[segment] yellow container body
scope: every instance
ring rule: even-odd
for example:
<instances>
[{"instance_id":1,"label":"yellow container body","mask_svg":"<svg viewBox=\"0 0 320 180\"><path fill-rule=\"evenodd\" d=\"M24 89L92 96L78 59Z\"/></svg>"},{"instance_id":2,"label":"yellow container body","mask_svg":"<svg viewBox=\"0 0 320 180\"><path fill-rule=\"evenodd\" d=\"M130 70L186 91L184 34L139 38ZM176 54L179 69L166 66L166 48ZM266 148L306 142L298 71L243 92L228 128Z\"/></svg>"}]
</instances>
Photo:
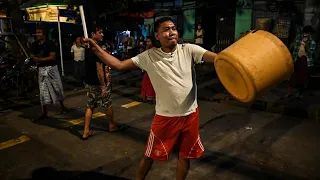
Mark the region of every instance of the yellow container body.
<instances>
[{"instance_id":1,"label":"yellow container body","mask_svg":"<svg viewBox=\"0 0 320 180\"><path fill-rule=\"evenodd\" d=\"M283 42L274 35L266 31L259 30L257 31L252 31L242 38L218 54L215 63L215 68L218 76L221 82L229 93L235 98L242 102L251 102L263 94L283 81L289 79L293 73L294 67L291 54Z\"/></svg>"}]
</instances>

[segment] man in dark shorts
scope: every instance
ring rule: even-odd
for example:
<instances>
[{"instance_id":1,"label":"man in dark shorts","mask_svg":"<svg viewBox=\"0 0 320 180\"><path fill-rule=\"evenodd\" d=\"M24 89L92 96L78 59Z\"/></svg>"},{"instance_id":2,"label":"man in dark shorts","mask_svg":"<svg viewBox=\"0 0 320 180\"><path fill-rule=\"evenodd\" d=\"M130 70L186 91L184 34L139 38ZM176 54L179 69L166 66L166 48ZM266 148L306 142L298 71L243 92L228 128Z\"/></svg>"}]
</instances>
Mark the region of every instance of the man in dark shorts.
<instances>
[{"instance_id":1,"label":"man in dark shorts","mask_svg":"<svg viewBox=\"0 0 320 180\"><path fill-rule=\"evenodd\" d=\"M108 119L109 123L109 132L115 132L121 129L114 123L113 118L113 112L111 96L111 87L106 76L106 71L107 67L105 65L90 49L86 49L85 71L86 70L85 74L85 78L86 88L88 89L87 96L88 100L87 101L87 107L85 113L85 119L84 132L82 138L84 141L94 134L90 129L90 122L92 118L92 114L94 110L94 108L99 107L104 109L106 114L106 118ZM96 43L103 41L103 29L97 26L94 26L91 31L91 37L94 41Z\"/></svg>"},{"instance_id":2,"label":"man in dark shorts","mask_svg":"<svg viewBox=\"0 0 320 180\"><path fill-rule=\"evenodd\" d=\"M152 48L128 60L121 61L105 52L91 39L84 39L90 43L92 49L99 58L113 69L120 71L135 69L139 68L145 70L149 76L156 93L156 114L153 120L149 137L145 150L144 157L141 159L136 179L139 180L145 179L152 165L154 160L161 161L165 161L169 159L173 147L177 142L179 150L179 158L177 166L177 180L182 180L186 178L190 165L190 159L202 157L204 150L199 133L199 113L197 101L197 91L194 64L201 63L202 59L206 62L210 63L214 63L216 54L206 50L197 45L191 44L178 44L178 32L171 18L167 17L159 18L155 23L155 38L161 42L161 48Z\"/></svg>"}]
</instances>

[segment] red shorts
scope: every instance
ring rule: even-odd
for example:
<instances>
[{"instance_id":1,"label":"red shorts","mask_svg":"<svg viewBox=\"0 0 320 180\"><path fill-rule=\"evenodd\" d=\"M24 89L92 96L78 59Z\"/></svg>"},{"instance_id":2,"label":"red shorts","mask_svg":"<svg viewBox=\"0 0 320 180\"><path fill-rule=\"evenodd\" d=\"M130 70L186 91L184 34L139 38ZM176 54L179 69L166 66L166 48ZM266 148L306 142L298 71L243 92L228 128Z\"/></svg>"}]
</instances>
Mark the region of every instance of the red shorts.
<instances>
[{"instance_id":1,"label":"red shorts","mask_svg":"<svg viewBox=\"0 0 320 180\"><path fill-rule=\"evenodd\" d=\"M155 115L152 125L151 130L145 151L145 155L153 160L162 161L168 160L174 145L177 143L179 150L179 156L186 158L198 158L204 153L204 148L201 142L199 132L199 111L197 107L197 111L187 116L177 117L166 117L158 115Z\"/></svg>"}]
</instances>

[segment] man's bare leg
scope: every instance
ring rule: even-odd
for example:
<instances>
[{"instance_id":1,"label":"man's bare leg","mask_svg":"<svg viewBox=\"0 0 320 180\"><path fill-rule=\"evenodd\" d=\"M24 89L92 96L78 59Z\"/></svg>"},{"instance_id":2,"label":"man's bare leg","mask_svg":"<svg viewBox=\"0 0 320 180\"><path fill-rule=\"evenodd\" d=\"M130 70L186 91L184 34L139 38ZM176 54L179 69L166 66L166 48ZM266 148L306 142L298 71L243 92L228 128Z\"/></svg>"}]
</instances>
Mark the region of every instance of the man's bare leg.
<instances>
[{"instance_id":1,"label":"man's bare leg","mask_svg":"<svg viewBox=\"0 0 320 180\"><path fill-rule=\"evenodd\" d=\"M68 111L65 107L64 102L63 100L60 101L61 111L62 115L63 113L67 113Z\"/></svg>"},{"instance_id":2,"label":"man's bare leg","mask_svg":"<svg viewBox=\"0 0 320 180\"><path fill-rule=\"evenodd\" d=\"M48 118L48 117L47 113L48 115L47 105L42 105L42 112L40 116L32 120L33 121L43 120L47 118Z\"/></svg>"},{"instance_id":3,"label":"man's bare leg","mask_svg":"<svg viewBox=\"0 0 320 180\"><path fill-rule=\"evenodd\" d=\"M177 172L176 179L179 180L185 180L187 176L190 166L190 159L187 159L179 156L178 162L177 165Z\"/></svg>"},{"instance_id":4,"label":"man's bare leg","mask_svg":"<svg viewBox=\"0 0 320 180\"><path fill-rule=\"evenodd\" d=\"M85 138L89 136L90 134L90 123L92 118L92 114L94 109L89 107L87 107L85 113L85 118L84 129L83 138Z\"/></svg>"},{"instance_id":5,"label":"man's bare leg","mask_svg":"<svg viewBox=\"0 0 320 180\"><path fill-rule=\"evenodd\" d=\"M144 180L146 177L148 173L152 166L153 162L153 160L152 159L146 156L142 156L144 157L140 160L139 168L137 174L136 180Z\"/></svg>"},{"instance_id":6,"label":"man's bare leg","mask_svg":"<svg viewBox=\"0 0 320 180\"><path fill-rule=\"evenodd\" d=\"M47 106L46 105L42 105L42 116L47 117L48 110L47 112Z\"/></svg>"},{"instance_id":7,"label":"man's bare leg","mask_svg":"<svg viewBox=\"0 0 320 180\"><path fill-rule=\"evenodd\" d=\"M110 107L110 108L106 110L106 118L108 119L109 125L109 130L110 132L118 130L118 128L116 124L114 123L113 114L113 107Z\"/></svg>"}]
</instances>

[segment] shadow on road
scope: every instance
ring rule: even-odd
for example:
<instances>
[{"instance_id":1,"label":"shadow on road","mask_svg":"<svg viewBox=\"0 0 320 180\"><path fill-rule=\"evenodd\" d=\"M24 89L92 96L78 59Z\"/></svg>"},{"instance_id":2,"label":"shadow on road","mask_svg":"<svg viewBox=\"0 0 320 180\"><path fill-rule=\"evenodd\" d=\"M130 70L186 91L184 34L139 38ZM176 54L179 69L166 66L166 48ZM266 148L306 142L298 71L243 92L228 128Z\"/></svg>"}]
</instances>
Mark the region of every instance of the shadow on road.
<instances>
[{"instance_id":1,"label":"shadow on road","mask_svg":"<svg viewBox=\"0 0 320 180\"><path fill-rule=\"evenodd\" d=\"M33 121L33 123L43 126L45 126L53 128L67 131L71 134L79 138L83 137L82 136L81 131L83 131L83 124L75 125L71 124L67 124L69 123L68 121L72 119L77 119L83 118L83 112L76 109L69 109L70 113L66 114L59 114L52 116L50 116L46 119ZM24 110L20 112L24 113L18 116L25 119L33 120L36 118L33 111L29 111ZM96 131L108 131L108 127L106 122L106 128L101 128L93 125L91 126L91 130ZM55 109L55 111L59 112L57 108L53 107L49 107ZM105 117L101 117L99 118L103 118Z\"/></svg>"},{"instance_id":2,"label":"shadow on road","mask_svg":"<svg viewBox=\"0 0 320 180\"><path fill-rule=\"evenodd\" d=\"M53 168L49 167L44 167L34 170L32 173L32 178L23 180L86 180L90 179L95 180L107 180L105 179L112 180L127 180L129 179L113 176L112 176L100 173L88 171L89 172L65 171L59 171Z\"/></svg>"},{"instance_id":3,"label":"shadow on road","mask_svg":"<svg viewBox=\"0 0 320 180\"><path fill-rule=\"evenodd\" d=\"M285 179L299 180L304 178L297 176L295 172L284 171L275 166L276 163L285 163L278 159L268 152L271 146L281 138L289 131L301 123L301 119L285 116L281 116L268 123L259 130L253 133L244 139L229 145L223 148L219 152L215 151L206 150L202 158L197 161L197 167L207 164L209 164L215 167L216 173L224 172L226 171L244 175L252 179L259 179L263 180L272 179L276 180ZM216 140L221 139L221 136L244 128L247 123L249 123L252 115L251 113L232 113L227 115L222 115L212 119L200 126L201 130L203 128L210 129L210 132L206 132L206 136L217 136L215 137L210 137ZM147 142L148 131L143 130L132 127L118 135L129 137L138 141ZM174 147L173 156L178 156L177 148ZM254 153L258 156L253 159L251 157ZM235 151L237 152L237 156L231 155ZM208 177L216 174L209 173ZM291 167L297 170L298 167ZM272 163L267 163L272 160ZM223 126L222 123L227 124Z\"/></svg>"}]
</instances>

